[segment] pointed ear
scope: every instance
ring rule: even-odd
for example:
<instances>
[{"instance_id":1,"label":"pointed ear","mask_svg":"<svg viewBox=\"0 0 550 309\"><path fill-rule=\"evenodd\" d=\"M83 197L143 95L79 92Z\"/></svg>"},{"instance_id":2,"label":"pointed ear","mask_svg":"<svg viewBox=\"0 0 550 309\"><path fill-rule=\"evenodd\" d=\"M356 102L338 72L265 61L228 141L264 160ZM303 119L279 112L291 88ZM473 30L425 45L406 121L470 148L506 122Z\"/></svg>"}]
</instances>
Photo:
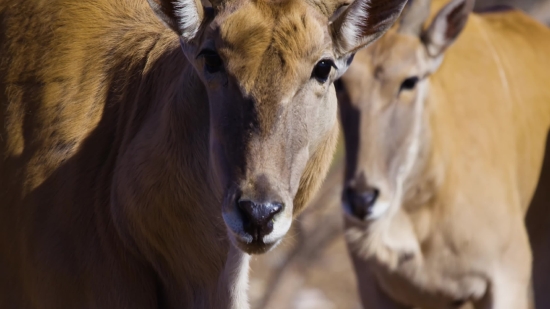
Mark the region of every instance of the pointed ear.
<instances>
[{"instance_id":1,"label":"pointed ear","mask_svg":"<svg viewBox=\"0 0 550 309\"><path fill-rule=\"evenodd\" d=\"M420 37L422 33L424 22L428 19L430 12L430 8L431 0L409 0L403 11L399 20L399 26L398 31L401 33L410 34L415 36Z\"/></svg>"},{"instance_id":2,"label":"pointed ear","mask_svg":"<svg viewBox=\"0 0 550 309\"><path fill-rule=\"evenodd\" d=\"M401 12L407 0L356 0L345 9L334 20L330 25L330 30L337 53L341 55L350 54L367 45L379 37L393 25Z\"/></svg>"},{"instance_id":3,"label":"pointed ear","mask_svg":"<svg viewBox=\"0 0 550 309\"><path fill-rule=\"evenodd\" d=\"M472 11L476 0L453 0L441 9L428 28L422 35L422 40L425 45L429 55L433 57L437 57L443 54L443 53L449 46L453 44L464 28L467 22L469 15Z\"/></svg>"},{"instance_id":4,"label":"pointed ear","mask_svg":"<svg viewBox=\"0 0 550 309\"><path fill-rule=\"evenodd\" d=\"M204 9L200 1L190 0L147 0L156 15L170 28L180 35L185 42L192 40L196 35L204 18Z\"/></svg>"}]
</instances>

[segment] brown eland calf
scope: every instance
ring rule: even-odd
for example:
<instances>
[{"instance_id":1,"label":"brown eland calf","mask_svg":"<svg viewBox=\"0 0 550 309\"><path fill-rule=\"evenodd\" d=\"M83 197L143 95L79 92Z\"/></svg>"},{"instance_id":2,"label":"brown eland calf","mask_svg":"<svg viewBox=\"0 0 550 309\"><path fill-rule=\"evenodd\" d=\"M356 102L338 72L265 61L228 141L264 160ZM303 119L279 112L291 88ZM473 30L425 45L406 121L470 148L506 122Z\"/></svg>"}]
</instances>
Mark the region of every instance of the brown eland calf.
<instances>
[{"instance_id":1,"label":"brown eland calf","mask_svg":"<svg viewBox=\"0 0 550 309\"><path fill-rule=\"evenodd\" d=\"M377 38L393 24L407 0L358 0L331 17L318 4L294 0L228 0L208 8L193 0L25 0L16 2L1 0L0 5L0 203L0 308L247 308L246 290L249 254L266 252L282 239L293 220L319 186L329 166L338 135L336 94L332 82L346 71L353 53Z\"/></svg>"},{"instance_id":2,"label":"brown eland calf","mask_svg":"<svg viewBox=\"0 0 550 309\"><path fill-rule=\"evenodd\" d=\"M365 308L457 308L469 301L477 308L523 309L528 307L532 257L524 219L541 171L547 134L550 126L550 30L518 11L504 11L470 15L473 0L453 0L441 9L426 28L422 26L429 14L429 1L415 0L405 10L399 24L380 40L355 56L355 62L337 85L347 152L343 204L346 215L346 237L355 267Z\"/></svg>"}]
</instances>

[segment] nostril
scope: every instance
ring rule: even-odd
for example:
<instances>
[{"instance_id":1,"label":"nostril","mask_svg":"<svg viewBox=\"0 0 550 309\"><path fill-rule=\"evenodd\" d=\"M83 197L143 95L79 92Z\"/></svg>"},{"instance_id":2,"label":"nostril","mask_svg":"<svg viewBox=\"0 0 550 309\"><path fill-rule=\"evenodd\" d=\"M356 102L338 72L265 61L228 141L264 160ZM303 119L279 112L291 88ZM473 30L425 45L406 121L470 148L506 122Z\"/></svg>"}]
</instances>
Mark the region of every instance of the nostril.
<instances>
[{"instance_id":1,"label":"nostril","mask_svg":"<svg viewBox=\"0 0 550 309\"><path fill-rule=\"evenodd\" d=\"M363 190L359 191L352 188L347 188L345 192L345 198L350 206L353 213L357 218L363 219L369 215L370 215L372 208L375 204L379 195L379 190L375 188L370 187Z\"/></svg>"},{"instance_id":2,"label":"nostril","mask_svg":"<svg viewBox=\"0 0 550 309\"><path fill-rule=\"evenodd\" d=\"M282 203L274 202L275 203L270 203L270 210L269 210L272 216L278 213L283 210L283 205Z\"/></svg>"},{"instance_id":3,"label":"nostril","mask_svg":"<svg viewBox=\"0 0 550 309\"><path fill-rule=\"evenodd\" d=\"M267 235L273 231L273 220L274 216L282 211L285 206L281 203L277 202L267 203L256 203L246 200L242 200L238 202L238 207L242 215L244 231L252 235L255 240L258 240Z\"/></svg>"},{"instance_id":4,"label":"nostril","mask_svg":"<svg viewBox=\"0 0 550 309\"><path fill-rule=\"evenodd\" d=\"M254 221L254 214L255 210L254 203L250 201L239 201L238 203L238 207L243 217L243 219L250 221Z\"/></svg>"},{"instance_id":5,"label":"nostril","mask_svg":"<svg viewBox=\"0 0 550 309\"><path fill-rule=\"evenodd\" d=\"M378 197L379 193L379 191L378 190L373 188L369 188L361 194L359 198L361 198L365 204L371 207L374 205Z\"/></svg>"},{"instance_id":6,"label":"nostril","mask_svg":"<svg viewBox=\"0 0 550 309\"><path fill-rule=\"evenodd\" d=\"M272 219L275 215L281 211L283 207L282 203L266 203L258 204L251 201L239 201L238 206L241 211L252 223L257 224L264 224L264 222Z\"/></svg>"}]
</instances>

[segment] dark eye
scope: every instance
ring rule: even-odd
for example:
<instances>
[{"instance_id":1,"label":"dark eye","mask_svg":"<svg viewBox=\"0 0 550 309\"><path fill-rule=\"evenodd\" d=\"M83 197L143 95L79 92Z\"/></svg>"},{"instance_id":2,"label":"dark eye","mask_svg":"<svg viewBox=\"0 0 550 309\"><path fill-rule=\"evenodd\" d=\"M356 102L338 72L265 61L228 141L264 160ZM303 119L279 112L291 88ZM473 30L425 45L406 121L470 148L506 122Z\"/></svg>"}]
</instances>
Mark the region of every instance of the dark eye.
<instances>
[{"instance_id":1,"label":"dark eye","mask_svg":"<svg viewBox=\"0 0 550 309\"><path fill-rule=\"evenodd\" d=\"M411 77L409 78L408 78L403 82L401 86L400 91L408 91L413 90L416 86L419 80L419 78L417 77Z\"/></svg>"},{"instance_id":2,"label":"dark eye","mask_svg":"<svg viewBox=\"0 0 550 309\"><path fill-rule=\"evenodd\" d=\"M205 62L205 67L206 71L212 74L222 70L223 68L223 62L222 60L216 52L212 50L204 50L198 55L203 57Z\"/></svg>"},{"instance_id":3,"label":"dark eye","mask_svg":"<svg viewBox=\"0 0 550 309\"><path fill-rule=\"evenodd\" d=\"M332 69L332 67L336 67L333 61L329 60L321 60L316 64L312 73L312 77L316 78L319 82L323 83L326 82L329 76Z\"/></svg>"}]
</instances>

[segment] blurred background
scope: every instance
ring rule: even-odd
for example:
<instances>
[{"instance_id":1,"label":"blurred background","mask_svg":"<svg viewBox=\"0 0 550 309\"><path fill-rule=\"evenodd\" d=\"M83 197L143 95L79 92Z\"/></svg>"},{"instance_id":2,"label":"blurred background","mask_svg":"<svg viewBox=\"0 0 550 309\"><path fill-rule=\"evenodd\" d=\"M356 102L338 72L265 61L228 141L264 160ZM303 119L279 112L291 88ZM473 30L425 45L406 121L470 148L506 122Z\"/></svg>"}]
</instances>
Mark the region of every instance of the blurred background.
<instances>
[{"instance_id":1,"label":"blurred background","mask_svg":"<svg viewBox=\"0 0 550 309\"><path fill-rule=\"evenodd\" d=\"M343 151L341 144L334 159L333 166L321 190L303 214L295 221L291 230L282 244L268 254L253 257L250 274L249 295L252 309L362 309L356 287L356 281L346 247L342 232L342 217L339 203L340 199L343 159ZM522 9L541 22L550 25L550 0L476 0L476 11L498 5L507 5Z\"/></svg>"},{"instance_id":2,"label":"blurred background","mask_svg":"<svg viewBox=\"0 0 550 309\"><path fill-rule=\"evenodd\" d=\"M476 9L481 9L498 5L506 5L515 7L519 8L533 16L536 19L550 26L550 0L476 0Z\"/></svg>"}]
</instances>

